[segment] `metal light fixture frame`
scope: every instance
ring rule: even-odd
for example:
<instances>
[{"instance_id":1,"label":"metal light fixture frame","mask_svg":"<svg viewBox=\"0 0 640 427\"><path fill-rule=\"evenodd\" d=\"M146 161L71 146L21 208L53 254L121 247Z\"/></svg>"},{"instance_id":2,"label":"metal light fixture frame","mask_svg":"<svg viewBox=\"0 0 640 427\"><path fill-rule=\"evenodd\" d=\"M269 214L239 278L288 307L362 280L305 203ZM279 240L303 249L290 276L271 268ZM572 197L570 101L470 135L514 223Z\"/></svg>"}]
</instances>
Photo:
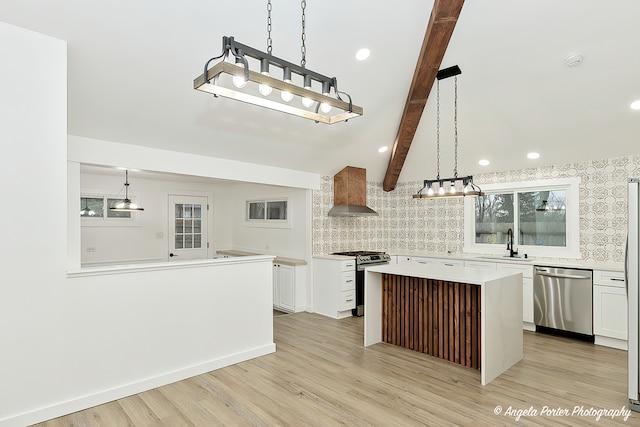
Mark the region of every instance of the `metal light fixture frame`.
<instances>
[{"instance_id":1,"label":"metal light fixture frame","mask_svg":"<svg viewBox=\"0 0 640 427\"><path fill-rule=\"evenodd\" d=\"M456 76L455 95L455 114L454 118L455 130L455 154L454 177L450 178L440 178L440 135L439 124L440 110L439 81L451 77L461 74L461 69L457 65L438 71L436 78L438 79L437 91L437 172L437 179L423 181L423 186L412 198L426 199L445 198L471 196L479 196L484 195L480 187L473 183L473 176L459 177L457 173L457 148L458 144L457 123L457 78ZM449 191L445 190L445 183L450 182ZM459 182L463 185L459 192L457 182ZM434 184L437 184L437 192L434 188ZM422 192L427 190L426 194Z\"/></svg>"},{"instance_id":2,"label":"metal light fixture frame","mask_svg":"<svg viewBox=\"0 0 640 427\"><path fill-rule=\"evenodd\" d=\"M270 54L240 43L230 36L223 36L222 44L223 50L222 54L207 61L204 67L204 72L194 80L194 89L270 109L329 124L345 121L363 115L363 108L353 104L350 96L343 92L338 92L336 77L328 77ZM308 98L316 103L315 110L308 110L261 96L253 95L240 90L227 88L219 85L220 76L224 74L243 77L247 81L270 86L281 91L285 91L303 98ZM292 72L302 77L306 84L313 80L319 82L322 86L323 94L258 72L251 71L246 57L254 58L260 62L262 71L270 65L280 68L285 78L290 77ZM319 108L323 102L340 111L336 114L331 115L322 112ZM232 55L239 65L225 61ZM217 59L223 59L210 68L209 64ZM336 98L324 94L330 92L333 88ZM341 99L340 94L345 95L348 99L348 103Z\"/></svg>"}]
</instances>

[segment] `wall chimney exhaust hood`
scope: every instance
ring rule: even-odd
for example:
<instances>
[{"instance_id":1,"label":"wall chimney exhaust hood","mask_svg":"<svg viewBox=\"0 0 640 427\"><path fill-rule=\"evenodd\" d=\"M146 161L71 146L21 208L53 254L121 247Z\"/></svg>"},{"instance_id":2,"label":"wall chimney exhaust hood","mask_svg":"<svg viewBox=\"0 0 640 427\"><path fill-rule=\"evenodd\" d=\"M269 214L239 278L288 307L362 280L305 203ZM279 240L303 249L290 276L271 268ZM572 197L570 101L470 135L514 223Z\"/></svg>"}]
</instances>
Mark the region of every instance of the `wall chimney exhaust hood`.
<instances>
[{"instance_id":1,"label":"wall chimney exhaust hood","mask_svg":"<svg viewBox=\"0 0 640 427\"><path fill-rule=\"evenodd\" d=\"M348 166L334 176L334 205L328 213L328 216L348 217L371 216L378 216L378 213L366 206L366 169Z\"/></svg>"}]
</instances>

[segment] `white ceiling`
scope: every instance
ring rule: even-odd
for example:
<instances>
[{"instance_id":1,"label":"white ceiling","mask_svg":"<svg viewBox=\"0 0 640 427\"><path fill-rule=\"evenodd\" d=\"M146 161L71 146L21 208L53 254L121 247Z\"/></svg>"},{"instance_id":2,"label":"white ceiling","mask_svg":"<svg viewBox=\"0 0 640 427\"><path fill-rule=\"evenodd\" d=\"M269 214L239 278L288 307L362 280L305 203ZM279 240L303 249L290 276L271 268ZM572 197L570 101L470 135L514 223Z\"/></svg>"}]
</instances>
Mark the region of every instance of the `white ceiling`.
<instances>
[{"instance_id":1,"label":"white ceiling","mask_svg":"<svg viewBox=\"0 0 640 427\"><path fill-rule=\"evenodd\" d=\"M195 91L192 84L207 59L220 54L222 35L234 36L238 41L266 51L266 1L205 1L115 0L5 0L0 3L0 20L68 41L68 132L74 135L239 160L332 175L348 165L368 168L367 179L382 182L390 153L378 154L378 146L392 146L433 2L428 0L369 1L365 0L307 0L307 68L338 78L339 88L352 96L354 103L364 108L365 116L330 126ZM631 111L629 104L640 97L640 0L562 0L467 0L441 67L458 64L463 71L458 79L459 175L639 154L640 111ZM435 86L399 181L417 180L435 177ZM273 0L273 54L296 63L300 60L300 2ZM453 165L453 78L441 81L441 111L442 177L451 176ZM584 64L574 68L565 67L564 58L575 51L584 54ZM356 49L367 46L373 52L366 62L354 60ZM529 150L541 152L541 158L534 162L524 157ZM481 158L488 158L492 165L482 168L476 163ZM33 64L41 69L46 80L46 64Z\"/></svg>"}]
</instances>

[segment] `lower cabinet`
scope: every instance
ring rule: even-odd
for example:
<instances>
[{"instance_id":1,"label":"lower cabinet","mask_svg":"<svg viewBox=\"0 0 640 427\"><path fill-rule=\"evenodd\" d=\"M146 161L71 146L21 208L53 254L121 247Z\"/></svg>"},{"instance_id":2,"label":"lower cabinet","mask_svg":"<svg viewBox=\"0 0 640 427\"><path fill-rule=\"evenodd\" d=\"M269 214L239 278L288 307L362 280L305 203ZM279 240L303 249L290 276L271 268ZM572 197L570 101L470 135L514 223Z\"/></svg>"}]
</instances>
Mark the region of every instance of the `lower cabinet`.
<instances>
[{"instance_id":1,"label":"lower cabinet","mask_svg":"<svg viewBox=\"0 0 640 427\"><path fill-rule=\"evenodd\" d=\"M621 349L627 349L628 330L627 319L627 310L628 312L626 289L623 273L601 271L595 270L593 275L594 279L593 292L593 322L595 339L595 343L598 344Z\"/></svg>"},{"instance_id":2,"label":"lower cabinet","mask_svg":"<svg viewBox=\"0 0 640 427\"><path fill-rule=\"evenodd\" d=\"M295 312L295 267L287 265L273 263L273 304L274 308L285 311L291 312Z\"/></svg>"},{"instance_id":3,"label":"lower cabinet","mask_svg":"<svg viewBox=\"0 0 640 427\"><path fill-rule=\"evenodd\" d=\"M314 306L314 312L320 314L337 319L340 319L352 316L352 311L356 306L356 282L355 259L349 259L343 260L315 258L313 268L314 280L313 284L314 296L313 300Z\"/></svg>"}]
</instances>

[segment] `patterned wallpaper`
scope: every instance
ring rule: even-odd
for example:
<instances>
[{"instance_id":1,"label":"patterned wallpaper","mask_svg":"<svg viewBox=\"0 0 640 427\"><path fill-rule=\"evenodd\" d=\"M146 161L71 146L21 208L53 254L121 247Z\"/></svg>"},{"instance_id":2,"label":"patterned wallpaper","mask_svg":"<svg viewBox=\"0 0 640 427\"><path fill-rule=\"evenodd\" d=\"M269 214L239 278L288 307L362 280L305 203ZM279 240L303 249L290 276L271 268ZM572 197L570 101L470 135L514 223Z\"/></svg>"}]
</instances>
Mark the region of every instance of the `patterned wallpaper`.
<instances>
[{"instance_id":1,"label":"patterned wallpaper","mask_svg":"<svg viewBox=\"0 0 640 427\"><path fill-rule=\"evenodd\" d=\"M367 181L367 205L379 213L379 217L360 217L354 218L328 217L327 213L333 205L333 177L325 176L322 180L321 190L313 192L313 255L350 250L382 250L401 249L439 253L462 253L464 232L464 204L462 199L439 199L427 201L410 197L422 187L422 181L399 183L393 192L383 192L382 183ZM558 178L581 177L579 214L580 250L583 260L601 262L622 262L624 258L624 247L626 235L627 179L631 177L640 177L640 156L629 156L618 158L566 164L557 166L475 175L474 180L478 185Z\"/></svg>"}]
</instances>

